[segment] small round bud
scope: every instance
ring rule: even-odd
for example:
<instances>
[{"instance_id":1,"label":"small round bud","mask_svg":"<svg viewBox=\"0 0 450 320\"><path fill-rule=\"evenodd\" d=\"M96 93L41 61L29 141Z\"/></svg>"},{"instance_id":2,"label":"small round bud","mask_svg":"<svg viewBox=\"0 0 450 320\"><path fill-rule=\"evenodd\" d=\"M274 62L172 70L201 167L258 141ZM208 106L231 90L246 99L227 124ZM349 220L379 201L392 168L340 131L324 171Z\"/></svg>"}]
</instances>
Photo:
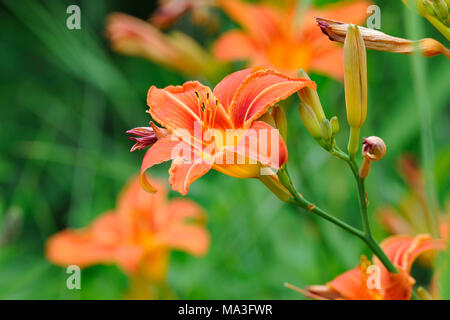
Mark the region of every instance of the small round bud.
<instances>
[{"instance_id":1,"label":"small round bud","mask_svg":"<svg viewBox=\"0 0 450 320\"><path fill-rule=\"evenodd\" d=\"M321 121L320 125L320 129L321 135L324 140L324 141L329 142L331 141L333 130L332 132L332 127L329 120L325 118Z\"/></svg>"},{"instance_id":2,"label":"small round bud","mask_svg":"<svg viewBox=\"0 0 450 320\"><path fill-rule=\"evenodd\" d=\"M338 133L340 128L338 118L335 116L334 116L330 119L330 123L332 128L332 134L334 137Z\"/></svg>"},{"instance_id":3,"label":"small round bud","mask_svg":"<svg viewBox=\"0 0 450 320\"><path fill-rule=\"evenodd\" d=\"M371 161L377 161L381 159L385 156L386 152L386 146L384 142L381 138L375 136L371 136L367 138L363 138L363 146L362 153L364 157Z\"/></svg>"}]
</instances>

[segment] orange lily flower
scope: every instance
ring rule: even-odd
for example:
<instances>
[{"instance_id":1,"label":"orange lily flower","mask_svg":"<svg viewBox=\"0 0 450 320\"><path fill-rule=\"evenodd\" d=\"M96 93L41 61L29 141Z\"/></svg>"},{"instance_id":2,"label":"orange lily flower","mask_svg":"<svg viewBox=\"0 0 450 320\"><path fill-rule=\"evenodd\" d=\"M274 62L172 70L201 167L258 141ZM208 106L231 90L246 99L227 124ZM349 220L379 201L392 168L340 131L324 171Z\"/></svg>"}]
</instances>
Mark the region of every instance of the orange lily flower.
<instances>
[{"instance_id":1,"label":"orange lily flower","mask_svg":"<svg viewBox=\"0 0 450 320\"><path fill-rule=\"evenodd\" d=\"M46 257L54 264L65 266L73 264L84 267L100 264L116 263L124 272L133 277L140 276L147 280L162 281L166 276L170 250L175 249L185 251L196 256L204 255L207 251L209 246L209 233L202 225L188 222L193 219L198 222L204 219L203 211L198 205L191 201L184 199L176 199L167 201L167 190L164 184L153 180L153 185L159 190L158 194L150 194L142 189L138 179L134 178L124 189L119 197L116 209L105 213L96 219L89 227L79 230L66 229L56 234L48 239L46 247Z\"/></svg>"},{"instance_id":2,"label":"orange lily flower","mask_svg":"<svg viewBox=\"0 0 450 320\"><path fill-rule=\"evenodd\" d=\"M279 72L262 68L256 69L245 69L231 74L222 80L213 90L195 81L189 81L180 86L169 86L161 90L153 86L149 89L147 101L149 108L149 113L155 121L164 126L166 130L154 126L152 130L157 130L160 138L151 146L144 157L141 169L141 183L150 191L155 191L145 177L145 171L154 165L165 161L174 160L169 171L170 177L169 182L173 189L185 195L191 183L213 169L236 178L260 178L262 169L280 169L287 160L288 154L285 143L277 130L265 122L257 120L262 116L277 102L284 99L306 86L315 88L315 82L300 78L291 78Z\"/></svg>"},{"instance_id":3,"label":"orange lily flower","mask_svg":"<svg viewBox=\"0 0 450 320\"><path fill-rule=\"evenodd\" d=\"M414 237L402 235L389 237L380 244L382 248L388 257L399 270L398 274L389 273L376 256L373 260L373 265L363 255L362 260L359 266L340 275L330 282L325 285L317 285L308 287L306 291L289 285L288 286L314 299L338 299L361 300L408 300L411 298L412 290L415 280L411 277L410 272L413 262L422 254L434 250L446 250L446 243L442 240L437 240L426 234L422 234ZM374 280L376 276L379 276L379 288ZM372 266L376 268L369 268Z\"/></svg>"},{"instance_id":4,"label":"orange lily flower","mask_svg":"<svg viewBox=\"0 0 450 320\"><path fill-rule=\"evenodd\" d=\"M221 67L214 58L193 39L184 33L174 31L166 35L149 23L129 15L121 13L111 13L107 19L106 34L111 43L113 50L126 55L142 57L184 74L191 76L207 76L213 78Z\"/></svg>"},{"instance_id":5,"label":"orange lily flower","mask_svg":"<svg viewBox=\"0 0 450 320\"><path fill-rule=\"evenodd\" d=\"M287 8L282 11L275 7L261 4L248 4L238 0L219 0L218 3L230 17L242 26L244 30L232 30L225 33L215 44L214 53L219 60L229 61L236 60L249 60L251 65L261 65L271 67L293 75L300 69L309 70L328 75L343 80L342 48L331 42L321 34L320 29L316 27L314 17L324 15L329 18L337 19L339 18L351 23L361 23L365 19L367 8L371 3L363 0L342 4L332 4L319 9L309 9L300 20L296 8L290 1Z\"/></svg>"}]
</instances>

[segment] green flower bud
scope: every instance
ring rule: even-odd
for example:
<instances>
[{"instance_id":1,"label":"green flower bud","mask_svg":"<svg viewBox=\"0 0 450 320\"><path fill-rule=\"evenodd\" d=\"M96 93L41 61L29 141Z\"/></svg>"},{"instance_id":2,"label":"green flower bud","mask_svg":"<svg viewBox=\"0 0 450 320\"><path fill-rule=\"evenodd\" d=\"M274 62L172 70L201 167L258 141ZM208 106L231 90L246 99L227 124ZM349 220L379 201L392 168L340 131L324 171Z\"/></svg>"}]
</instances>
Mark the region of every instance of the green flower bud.
<instances>
[{"instance_id":1,"label":"green flower bud","mask_svg":"<svg viewBox=\"0 0 450 320\"><path fill-rule=\"evenodd\" d=\"M363 124L365 122L367 110L367 77L366 54L365 44L358 27L352 24L349 24L346 38L344 44L344 78L346 105L347 119L350 126L356 128L360 128Z\"/></svg>"},{"instance_id":2,"label":"green flower bud","mask_svg":"<svg viewBox=\"0 0 450 320\"><path fill-rule=\"evenodd\" d=\"M433 3L436 14L442 21L447 21L449 15L447 3L443 0L434 0Z\"/></svg>"},{"instance_id":3,"label":"green flower bud","mask_svg":"<svg viewBox=\"0 0 450 320\"><path fill-rule=\"evenodd\" d=\"M298 94L301 100L308 104L311 107L315 114L318 121L321 122L325 117L325 116L317 91L308 87L304 87L303 89L299 90ZM310 78L306 72L302 69L297 72L297 76L301 78L304 78L310 80Z\"/></svg>"},{"instance_id":4,"label":"green flower bud","mask_svg":"<svg viewBox=\"0 0 450 320\"><path fill-rule=\"evenodd\" d=\"M335 116L334 116L330 119L330 123L332 128L332 136L336 136L337 132L338 133L340 128L338 118Z\"/></svg>"},{"instance_id":5,"label":"green flower bud","mask_svg":"<svg viewBox=\"0 0 450 320\"><path fill-rule=\"evenodd\" d=\"M325 118L325 119L322 120L320 124L320 129L321 135L324 141L329 142L331 141L331 138L333 133L331 124L329 120Z\"/></svg>"},{"instance_id":6,"label":"green flower bud","mask_svg":"<svg viewBox=\"0 0 450 320\"><path fill-rule=\"evenodd\" d=\"M287 139L287 121L285 112L283 108L277 105L273 107L272 112L272 117L274 120L276 127L279 131L280 134L283 138L285 142Z\"/></svg>"},{"instance_id":7,"label":"green flower bud","mask_svg":"<svg viewBox=\"0 0 450 320\"><path fill-rule=\"evenodd\" d=\"M299 112L303 123L311 135L315 140L320 139L322 135L321 134L320 125L316 115L313 110L306 102L302 101L299 104Z\"/></svg>"}]
</instances>

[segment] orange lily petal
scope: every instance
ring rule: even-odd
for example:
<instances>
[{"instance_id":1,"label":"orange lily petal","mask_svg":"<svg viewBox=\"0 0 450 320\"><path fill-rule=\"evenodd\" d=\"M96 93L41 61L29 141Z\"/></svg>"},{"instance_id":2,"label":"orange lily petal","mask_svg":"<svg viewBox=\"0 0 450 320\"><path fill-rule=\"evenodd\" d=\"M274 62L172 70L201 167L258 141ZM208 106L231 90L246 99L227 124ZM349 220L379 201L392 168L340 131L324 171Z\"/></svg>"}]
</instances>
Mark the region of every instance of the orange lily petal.
<instances>
[{"instance_id":1,"label":"orange lily petal","mask_svg":"<svg viewBox=\"0 0 450 320\"><path fill-rule=\"evenodd\" d=\"M153 232L153 222L156 218L159 212L164 212L165 202L168 193L166 185L154 179L150 179L149 182L158 192L154 194L149 194L142 186L139 180L133 178L125 187L119 196L116 213L120 220L122 234L129 239L133 239L138 232ZM147 223L142 223L144 221Z\"/></svg>"},{"instance_id":2,"label":"orange lily petal","mask_svg":"<svg viewBox=\"0 0 450 320\"><path fill-rule=\"evenodd\" d=\"M220 102L228 112L229 111L229 107L234 96L239 87L242 83L252 71L252 68L248 68L246 69L240 70L230 74L217 84L213 92L214 96L217 97Z\"/></svg>"},{"instance_id":3,"label":"orange lily petal","mask_svg":"<svg viewBox=\"0 0 450 320\"><path fill-rule=\"evenodd\" d=\"M147 97L147 103L149 107L149 112L154 119L160 124L173 132L174 132L178 129L188 130L189 135L194 135L194 122L201 122L201 120L198 109L199 109L199 103L197 97L196 99L195 91L201 92L209 89L196 81L189 81L180 86L169 86L163 89L160 89L153 86L149 89Z\"/></svg>"},{"instance_id":4,"label":"orange lily petal","mask_svg":"<svg viewBox=\"0 0 450 320\"><path fill-rule=\"evenodd\" d=\"M259 162L264 165L266 165L279 170L286 162L288 158L288 151L285 143L277 129L275 129L268 124L262 121L254 121L250 128L237 145L236 152Z\"/></svg>"},{"instance_id":5,"label":"orange lily petal","mask_svg":"<svg viewBox=\"0 0 450 320\"><path fill-rule=\"evenodd\" d=\"M317 28L314 17L323 17L327 19L331 19L341 21L348 23L361 24L367 17L367 8L374 3L369 1L361 0L362 1L345 2L330 4L322 7L318 9L311 9L307 12L304 20L305 22L302 33L306 34L307 33L309 34L311 31L317 34L321 32L319 28Z\"/></svg>"},{"instance_id":6,"label":"orange lily petal","mask_svg":"<svg viewBox=\"0 0 450 320\"><path fill-rule=\"evenodd\" d=\"M381 284L385 291L386 298L395 299L409 299L411 294L414 281L409 275L410 270L413 263L422 253L432 250L445 250L446 246L445 241L441 240L432 239L430 235L422 234L414 237L401 235L390 237L381 243L382 248L388 257L401 272L398 274L390 274L376 256L373 262L381 268Z\"/></svg>"},{"instance_id":7,"label":"orange lily petal","mask_svg":"<svg viewBox=\"0 0 450 320\"><path fill-rule=\"evenodd\" d=\"M215 42L213 50L214 50L214 56L219 60L225 61L240 60L246 60L252 58L257 54L257 49L253 39L245 33L241 31L232 30L227 32L220 36L218 40Z\"/></svg>"},{"instance_id":8,"label":"orange lily petal","mask_svg":"<svg viewBox=\"0 0 450 320\"><path fill-rule=\"evenodd\" d=\"M180 59L179 53L172 46L163 33L162 33L147 22L126 14L120 13L113 13L108 16L106 31L108 37L114 50L121 53L129 55L145 57L160 63L171 66L178 63Z\"/></svg>"},{"instance_id":9,"label":"orange lily petal","mask_svg":"<svg viewBox=\"0 0 450 320\"><path fill-rule=\"evenodd\" d=\"M118 241L118 236L117 221L116 217L112 212L101 216L95 222L93 227L78 231L74 230L65 230L58 233L49 238L46 247L46 254L48 259L53 263L64 266L73 264L84 267L99 263L111 263L115 260Z\"/></svg>"},{"instance_id":10,"label":"orange lily petal","mask_svg":"<svg viewBox=\"0 0 450 320\"><path fill-rule=\"evenodd\" d=\"M256 5L248 4L238 0L220 0L219 4L230 17L246 29L247 29L253 39L257 39L262 44L268 44L273 39L275 39L280 36L283 32L281 20L279 14L271 7L263 5Z\"/></svg>"},{"instance_id":11,"label":"orange lily petal","mask_svg":"<svg viewBox=\"0 0 450 320\"><path fill-rule=\"evenodd\" d=\"M334 290L338 292L346 299L356 300L367 299L369 298L363 286L361 275L361 270L357 267L340 275L326 285Z\"/></svg>"},{"instance_id":12,"label":"orange lily petal","mask_svg":"<svg viewBox=\"0 0 450 320\"><path fill-rule=\"evenodd\" d=\"M223 107L215 102L214 97L210 89L196 81L189 81L180 86L169 86L163 89L159 89L153 86L148 90L147 103L150 108L149 112L154 119L159 123L184 139L186 134L190 135L191 137L195 136L194 131L195 122L202 124L202 107L206 110L212 110L215 112L213 128L217 128L222 129L231 128L232 124ZM177 131L181 129L188 132L181 135Z\"/></svg>"},{"instance_id":13,"label":"orange lily petal","mask_svg":"<svg viewBox=\"0 0 450 320\"><path fill-rule=\"evenodd\" d=\"M162 233L157 236L159 240L172 248L178 249L192 254L198 256L204 255L208 251L209 247L210 238L209 234L204 227L191 225L174 225L166 230Z\"/></svg>"},{"instance_id":14,"label":"orange lily petal","mask_svg":"<svg viewBox=\"0 0 450 320\"><path fill-rule=\"evenodd\" d=\"M329 75L337 79L343 80L344 75L343 62L343 51L341 47L336 46L333 44L329 49L318 55L314 55L310 63L310 69L315 71L320 74Z\"/></svg>"},{"instance_id":15,"label":"orange lily petal","mask_svg":"<svg viewBox=\"0 0 450 320\"><path fill-rule=\"evenodd\" d=\"M402 235L390 237L381 243L381 247L392 262L397 266L408 272L409 272L412 265L416 258L423 253L430 250L445 250L446 246L444 241L439 239L432 239L430 235L422 234L414 237ZM376 262L382 264L375 257Z\"/></svg>"},{"instance_id":16,"label":"orange lily petal","mask_svg":"<svg viewBox=\"0 0 450 320\"><path fill-rule=\"evenodd\" d=\"M189 219L199 220L203 220L205 218L204 211L201 207L192 201L187 199L174 199L169 202L167 206L167 212L171 213L166 215L167 219L167 224L175 225L180 224Z\"/></svg>"},{"instance_id":17,"label":"orange lily petal","mask_svg":"<svg viewBox=\"0 0 450 320\"><path fill-rule=\"evenodd\" d=\"M244 80L238 89L233 98L229 108L229 112L232 120L236 128L242 128L249 127L252 121L263 115L269 108L279 101L286 98L302 88L306 86L316 89L316 85L313 81L299 78L291 78L274 70L266 69L254 72Z\"/></svg>"},{"instance_id":18,"label":"orange lily petal","mask_svg":"<svg viewBox=\"0 0 450 320\"><path fill-rule=\"evenodd\" d=\"M384 289L383 300L409 300L411 297L413 286L415 281L405 270L401 269L398 274L390 274L388 284L385 284L386 288L382 285Z\"/></svg>"},{"instance_id":19,"label":"orange lily petal","mask_svg":"<svg viewBox=\"0 0 450 320\"><path fill-rule=\"evenodd\" d=\"M363 22L367 17L367 8L374 3L370 1L361 0L359 1L336 3L325 6L318 10L319 16L324 16L325 18L334 19L345 22L350 23L359 24Z\"/></svg>"},{"instance_id":20,"label":"orange lily petal","mask_svg":"<svg viewBox=\"0 0 450 320\"><path fill-rule=\"evenodd\" d=\"M157 191L151 184L148 180L146 176L145 171L149 168L155 165L173 159L173 149L183 143L178 139L172 135L168 135L158 140L154 145L149 148L144 157L141 167L140 181L142 186L148 191L153 193Z\"/></svg>"},{"instance_id":21,"label":"orange lily petal","mask_svg":"<svg viewBox=\"0 0 450 320\"><path fill-rule=\"evenodd\" d=\"M205 174L210 170L212 164L208 162L204 161L197 163L185 163L181 158L179 161L175 160L172 163L169 173L170 174L169 183L174 191L178 191L180 194L185 195L187 194L190 184Z\"/></svg>"}]
</instances>

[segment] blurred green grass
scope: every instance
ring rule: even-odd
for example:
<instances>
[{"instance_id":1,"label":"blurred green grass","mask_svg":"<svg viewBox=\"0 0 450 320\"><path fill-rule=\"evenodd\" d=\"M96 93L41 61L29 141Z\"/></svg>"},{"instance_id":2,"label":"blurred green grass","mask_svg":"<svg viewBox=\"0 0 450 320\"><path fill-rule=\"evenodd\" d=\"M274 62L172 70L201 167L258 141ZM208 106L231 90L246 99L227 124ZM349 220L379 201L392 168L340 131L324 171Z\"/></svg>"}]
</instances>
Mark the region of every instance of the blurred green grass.
<instances>
[{"instance_id":1,"label":"blurred green grass","mask_svg":"<svg viewBox=\"0 0 450 320\"><path fill-rule=\"evenodd\" d=\"M143 152L128 153L131 144L124 133L127 129L148 124L145 96L150 85L164 86L183 83L183 77L145 60L121 56L110 51L103 35L104 19L109 12L124 11L145 18L154 4L147 3L144 10L139 2L101 1L76 1L82 9L82 29L71 31L65 27L66 7L75 1L3 1L0 5L0 112L0 224L4 223L12 207L20 208L23 215L17 229L0 248L0 299L120 299L128 279L114 266L95 266L82 272L82 290L67 291L65 269L48 264L44 257L44 240L58 230L68 227L82 227L104 211L114 207L117 194L128 178L138 172ZM205 208L209 218L208 226L212 236L211 250L205 258L199 259L177 252L173 253L168 282L181 299L231 299L260 298L301 299L300 295L282 286L285 281L300 286L324 283L357 263L361 253L368 253L360 241L345 234L336 227L280 202L256 181L234 179L213 171L192 185L189 196ZM395 203L405 194L405 187L396 170L397 157L406 152L420 156L420 128L409 58L402 55L368 52L369 96L368 119L362 131L363 136L378 135L385 139L388 149L387 158L375 165L368 183L371 215L379 241L387 235L374 218L375 209L381 204ZM301 124L296 105L297 97L286 101L290 122L288 139L290 169L302 193L334 214L356 225L359 221L355 187L347 168L317 147ZM436 190L442 206L450 186L449 173L450 145L448 141L450 64L443 56L426 59L436 161ZM327 115L338 115L341 125L338 141L344 147L347 136L343 87L336 81L313 74ZM375 1L382 9L382 30L397 36L406 36L400 1ZM207 47L215 39L181 21L178 27L188 31ZM445 43L445 39L424 21L424 33ZM157 176L167 178L167 164L151 170ZM223 31L234 24L224 18Z\"/></svg>"}]
</instances>

